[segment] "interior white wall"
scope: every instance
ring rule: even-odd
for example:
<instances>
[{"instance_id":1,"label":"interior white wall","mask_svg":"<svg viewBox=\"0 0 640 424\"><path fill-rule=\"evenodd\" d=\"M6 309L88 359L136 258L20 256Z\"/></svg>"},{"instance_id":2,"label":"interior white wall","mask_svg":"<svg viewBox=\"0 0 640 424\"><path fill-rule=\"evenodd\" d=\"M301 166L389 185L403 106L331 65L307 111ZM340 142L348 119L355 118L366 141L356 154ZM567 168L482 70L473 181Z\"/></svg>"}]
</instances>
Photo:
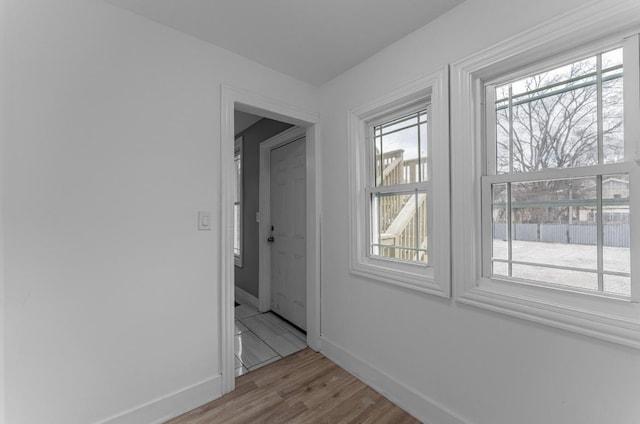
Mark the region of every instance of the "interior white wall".
<instances>
[{"instance_id":1,"label":"interior white wall","mask_svg":"<svg viewBox=\"0 0 640 424\"><path fill-rule=\"evenodd\" d=\"M6 315L6 410L8 423L95 423L219 375L219 215L220 87L223 82L315 112L319 90L240 57L97 0L6 0L8 42L2 58L6 64L6 103L3 145ZM213 231L197 232L198 210L212 210Z\"/></svg>"},{"instance_id":2,"label":"interior white wall","mask_svg":"<svg viewBox=\"0 0 640 424\"><path fill-rule=\"evenodd\" d=\"M2 166L4 159L5 120L5 81L4 77L5 63L1 54L5 49L5 39L6 17L4 0L0 0L0 424L5 424L5 313L4 252L4 197L3 193L4 187L4 166Z\"/></svg>"},{"instance_id":3,"label":"interior white wall","mask_svg":"<svg viewBox=\"0 0 640 424\"><path fill-rule=\"evenodd\" d=\"M609 422L628 424L640 422L640 351L498 314L457 304L449 301L349 275L349 214L347 144L347 111L381 97L415 79L582 4L581 0L539 0L468 0L462 5L335 79L322 87L323 174L322 329L324 351L342 353L342 358L356 358L356 362L342 361L355 369L358 361L463 419L476 424L602 423ZM398 393L391 393L404 407L412 403ZM456 245L453 249L453 279L456 275ZM452 197L452 208L456 208L457 199ZM426 422L432 417L420 416Z\"/></svg>"}]
</instances>

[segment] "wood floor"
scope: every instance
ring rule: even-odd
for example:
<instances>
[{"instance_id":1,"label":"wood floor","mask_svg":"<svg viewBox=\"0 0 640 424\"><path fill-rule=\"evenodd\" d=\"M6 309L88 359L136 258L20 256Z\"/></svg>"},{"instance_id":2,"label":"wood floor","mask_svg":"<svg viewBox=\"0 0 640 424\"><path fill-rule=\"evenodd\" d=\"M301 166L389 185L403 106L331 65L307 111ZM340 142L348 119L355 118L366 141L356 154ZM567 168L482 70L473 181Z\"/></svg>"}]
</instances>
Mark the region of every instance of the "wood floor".
<instances>
[{"instance_id":1,"label":"wood floor","mask_svg":"<svg viewBox=\"0 0 640 424\"><path fill-rule=\"evenodd\" d=\"M264 423L420 423L417 420L356 378L320 354L307 348L276 362L237 378L235 391L170 421L166 424Z\"/></svg>"}]
</instances>

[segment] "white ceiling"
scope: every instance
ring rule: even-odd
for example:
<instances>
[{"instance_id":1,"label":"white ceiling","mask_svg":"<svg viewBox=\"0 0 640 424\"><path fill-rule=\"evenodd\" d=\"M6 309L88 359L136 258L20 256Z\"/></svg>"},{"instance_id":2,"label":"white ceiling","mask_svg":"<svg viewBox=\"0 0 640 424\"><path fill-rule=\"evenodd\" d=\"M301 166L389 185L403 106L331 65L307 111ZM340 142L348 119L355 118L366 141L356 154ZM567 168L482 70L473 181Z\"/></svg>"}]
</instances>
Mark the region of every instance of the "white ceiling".
<instances>
[{"instance_id":1,"label":"white ceiling","mask_svg":"<svg viewBox=\"0 0 640 424\"><path fill-rule=\"evenodd\" d=\"M266 66L315 85L323 84L459 4L464 0L208 0L104 0L110 3L199 38L258 62Z\"/></svg>"}]
</instances>

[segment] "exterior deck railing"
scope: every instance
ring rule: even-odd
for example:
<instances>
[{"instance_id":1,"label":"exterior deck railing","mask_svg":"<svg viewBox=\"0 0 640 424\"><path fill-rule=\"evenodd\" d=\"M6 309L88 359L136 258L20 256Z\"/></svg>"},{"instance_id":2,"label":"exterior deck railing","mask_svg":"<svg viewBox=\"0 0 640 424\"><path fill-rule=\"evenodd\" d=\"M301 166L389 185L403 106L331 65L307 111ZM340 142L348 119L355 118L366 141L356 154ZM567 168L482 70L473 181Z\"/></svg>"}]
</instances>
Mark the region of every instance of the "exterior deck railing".
<instances>
[{"instance_id":1,"label":"exterior deck railing","mask_svg":"<svg viewBox=\"0 0 640 424\"><path fill-rule=\"evenodd\" d=\"M425 218L419 220L426 223L426 194L400 194L381 195L379 199L379 208L380 240L381 244L391 246L381 248L380 256L409 260L426 261L426 252L414 248L419 245L419 249L426 249L427 241L427 229L416 221L416 207L418 211L417 216ZM421 176L426 176L427 170L426 162L418 158L405 160L403 150L396 150L385 153L376 163L377 169L382 169L381 176L378 170L377 185L390 186L399 184L417 182Z\"/></svg>"},{"instance_id":2,"label":"exterior deck railing","mask_svg":"<svg viewBox=\"0 0 640 424\"><path fill-rule=\"evenodd\" d=\"M416 220L415 209L418 208L418 212L417 216L426 218L426 194L420 192L419 194L407 195L408 199L400 212L385 232L380 235L381 244L389 246L381 248L381 256L407 260L413 260L424 261L426 252L417 250L410 248L413 246L420 246L420 249L426 249L427 243L427 230L425 225L420 225ZM426 223L426 219L419 220Z\"/></svg>"}]
</instances>

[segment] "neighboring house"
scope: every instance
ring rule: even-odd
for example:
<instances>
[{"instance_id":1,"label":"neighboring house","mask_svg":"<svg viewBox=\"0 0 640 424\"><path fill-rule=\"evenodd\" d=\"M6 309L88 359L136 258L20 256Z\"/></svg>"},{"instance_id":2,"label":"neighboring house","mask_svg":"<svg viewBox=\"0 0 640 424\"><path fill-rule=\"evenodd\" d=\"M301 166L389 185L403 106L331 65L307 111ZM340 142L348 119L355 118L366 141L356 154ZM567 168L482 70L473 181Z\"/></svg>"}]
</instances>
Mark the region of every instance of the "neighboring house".
<instances>
[{"instance_id":1,"label":"neighboring house","mask_svg":"<svg viewBox=\"0 0 640 424\"><path fill-rule=\"evenodd\" d=\"M613 178L608 178L602 180L602 195L605 200L606 207L603 210L603 218L606 223L614 224L617 223L628 223L630 220L629 197L629 182L627 179ZM578 209L578 219L576 223L595 223L597 215L596 207L592 206L583 206Z\"/></svg>"}]
</instances>

